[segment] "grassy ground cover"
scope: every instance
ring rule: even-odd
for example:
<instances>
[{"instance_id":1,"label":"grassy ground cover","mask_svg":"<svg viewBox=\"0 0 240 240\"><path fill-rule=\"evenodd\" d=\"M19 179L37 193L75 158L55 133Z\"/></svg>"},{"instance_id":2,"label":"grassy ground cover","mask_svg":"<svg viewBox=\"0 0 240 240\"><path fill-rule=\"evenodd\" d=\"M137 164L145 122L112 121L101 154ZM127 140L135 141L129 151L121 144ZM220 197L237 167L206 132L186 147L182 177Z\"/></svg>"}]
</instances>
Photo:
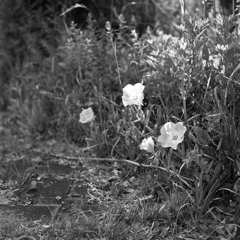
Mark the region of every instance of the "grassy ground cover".
<instances>
[{"instance_id":1,"label":"grassy ground cover","mask_svg":"<svg viewBox=\"0 0 240 240\"><path fill-rule=\"evenodd\" d=\"M7 239L239 239L240 234L239 209L239 177L240 167L239 156L240 152L239 131L240 109L239 66L239 39L236 16L227 17L220 14L203 19L197 16L189 16L182 7L181 24L175 26L180 36L167 35L161 31L154 35L149 28L140 39L135 30L128 26L123 16L119 16L119 28L116 32L108 21L106 25L106 31L97 31L94 21L89 17L87 30L81 31L73 25L61 31L58 48L41 62L25 61L21 67L12 70L12 79L9 85L9 105L7 111L2 113L0 130L1 138L0 160L5 161L5 156L14 149L13 137L22 138L23 145L45 151L48 139L56 139L57 150L50 144L49 152L63 153L69 156L75 155L89 170L86 174L90 188L89 196L91 201L99 203L102 207L102 211L86 215L81 211L81 207L76 204L71 213L65 214L50 226L43 226L37 222L32 223L9 213L0 213L1 234ZM65 148L59 148L61 142L65 143ZM73 147L69 143L74 144L73 151L67 151ZM16 146L21 147L16 139Z\"/></svg>"}]
</instances>

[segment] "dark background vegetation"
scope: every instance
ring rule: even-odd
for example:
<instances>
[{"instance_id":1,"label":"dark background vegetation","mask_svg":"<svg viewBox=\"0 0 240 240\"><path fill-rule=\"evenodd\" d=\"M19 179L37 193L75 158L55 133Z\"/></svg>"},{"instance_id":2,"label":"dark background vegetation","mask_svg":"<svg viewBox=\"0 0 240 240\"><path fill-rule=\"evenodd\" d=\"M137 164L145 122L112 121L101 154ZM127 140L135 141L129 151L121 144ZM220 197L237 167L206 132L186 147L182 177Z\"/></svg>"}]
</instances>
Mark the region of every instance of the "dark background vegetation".
<instances>
[{"instance_id":1,"label":"dark background vegetation","mask_svg":"<svg viewBox=\"0 0 240 240\"><path fill-rule=\"evenodd\" d=\"M138 0L133 2L125 0L120 1L110 0L84 0L80 1L72 0L63 0L59 1L55 0L2 0L0 4L0 25L1 29L0 44L0 110L6 110L10 108L18 115L16 112L24 107L18 104L23 104L27 113L22 113L22 117L32 115L30 124L34 129L37 125L37 132L43 133L49 125L56 127L55 132L61 125L61 119L56 120L56 116L66 108L65 103L67 99L74 99L78 90L78 85L76 81L76 76L72 75L74 71L70 69L62 69L58 63L66 57L60 49L66 42L67 38L71 37L70 28L72 20L76 25L76 29L88 31L89 23L88 15L91 14L92 28L97 40L104 40L105 36L98 33L105 30L106 21L110 21L112 28L117 31L120 27L121 23L119 17L122 13L124 17L125 35L130 35L132 29L136 29L139 38L141 38L148 26L156 36L161 31L164 33L179 36L180 32L174 27L173 23L180 24L180 6L179 1L173 0L166 1L162 0ZM186 1L189 12L202 16L202 5L197 1L189 1ZM231 1L221 1L225 15L232 12ZM76 3L81 4L87 7L75 8L65 14L60 15ZM127 75L126 78L131 78L133 82L139 80L140 74L131 74L131 76ZM97 71L98 77L101 76L106 69ZM100 60L105 53L106 49L99 53ZM69 113L64 112L62 118L64 120ZM86 34L82 36L86 38L92 37ZM116 74L109 71L109 79L111 74ZM106 80L107 85L111 80ZM83 71L82 74L89 74ZM40 114L43 109L44 114ZM86 99L80 101L86 102Z\"/></svg>"}]
</instances>

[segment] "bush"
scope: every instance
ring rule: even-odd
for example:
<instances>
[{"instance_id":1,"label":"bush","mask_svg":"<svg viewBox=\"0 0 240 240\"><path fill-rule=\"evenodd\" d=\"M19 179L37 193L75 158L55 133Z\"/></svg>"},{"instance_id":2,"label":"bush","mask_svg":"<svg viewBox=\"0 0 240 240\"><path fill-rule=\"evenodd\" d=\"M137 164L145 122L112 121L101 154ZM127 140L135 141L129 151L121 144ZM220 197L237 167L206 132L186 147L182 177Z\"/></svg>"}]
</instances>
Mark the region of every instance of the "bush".
<instances>
[{"instance_id":1,"label":"bush","mask_svg":"<svg viewBox=\"0 0 240 240\"><path fill-rule=\"evenodd\" d=\"M157 37L149 31L139 40L135 40L130 45L124 45L123 39L118 36L116 42L106 38L106 46L113 49L106 62L104 54L95 66L100 66L104 62L101 72L105 76L109 76L106 86L97 84L93 86L94 92L89 90L85 99L89 99L89 92L101 111L95 111L97 117L90 125L91 135L87 136L97 147L90 148L98 158L108 148L109 157L127 159L144 164L153 163L172 174L170 178L173 183L185 190L176 189L184 196L184 203L190 208L193 215L203 216L214 203L215 197L229 199L233 197L230 193L236 180L238 169L237 161L239 144L238 137L239 132L238 97L239 93L238 80L238 62L239 52L236 33L231 31L235 21L234 17L225 17L218 14L216 18L197 20L189 16L183 17L182 24L176 27L181 33L182 37L175 37L161 33ZM146 105L140 108L133 106L116 106L116 100L111 98L111 92L121 96L121 89L129 83L133 84L141 81L145 86L144 92ZM166 122L183 122L187 129L184 140L176 150L169 150L159 144L160 129ZM156 145L155 152L151 155L140 151L139 147L141 140L152 136ZM80 82L91 79L90 84L94 84L90 76L99 76L98 68L90 68L91 75ZM88 71L87 61L78 62L77 66L81 66L81 70ZM94 55L100 50L89 51L92 60L100 59ZM83 53L86 59L88 50L83 49L78 53ZM119 86L109 85L111 80L118 84L120 78ZM75 47L80 45L76 40ZM116 71L109 72L109 68Z\"/></svg>"}]
</instances>

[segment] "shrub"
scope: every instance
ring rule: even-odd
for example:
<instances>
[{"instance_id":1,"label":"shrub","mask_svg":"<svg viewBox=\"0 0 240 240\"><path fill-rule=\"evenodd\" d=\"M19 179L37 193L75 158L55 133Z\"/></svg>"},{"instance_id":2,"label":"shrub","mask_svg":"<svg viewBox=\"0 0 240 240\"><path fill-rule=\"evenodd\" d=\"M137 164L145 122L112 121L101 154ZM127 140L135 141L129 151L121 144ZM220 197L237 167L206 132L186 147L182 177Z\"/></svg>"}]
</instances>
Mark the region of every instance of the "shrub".
<instances>
[{"instance_id":1,"label":"shrub","mask_svg":"<svg viewBox=\"0 0 240 240\"><path fill-rule=\"evenodd\" d=\"M102 136L107 140L103 141L111 150L111 157L129 159L135 162L146 163L152 162L169 172L173 183L181 186L185 191L179 190L183 196L192 196L182 203L188 207L193 215L203 216L214 202L214 198L231 198L231 191L236 180L238 168L237 162L239 143L237 136L239 132L239 117L237 113L239 89L238 84L238 61L239 53L237 41L238 37L235 33L230 31L235 21L234 17L225 17L217 14L217 17L203 20L197 20L189 16L183 17L182 24L176 27L181 33L182 37L174 37L170 35L160 34L156 36L149 31L139 40L135 41L131 47L125 47L125 55L121 55L121 46L118 41L114 42L110 41L107 46L113 46L112 58L115 62L116 76L115 83L119 79L123 80L119 86L123 87L130 83L142 82L145 86L144 93L148 101L147 105L142 107L128 106L120 109L120 114L116 112L115 102L110 100L109 90L105 92L105 88L95 87L97 93L94 98L98 101L98 106L103 112L98 112L97 118L91 125L91 139L98 146L102 145ZM183 142L178 145L177 151L165 149L166 145L161 145L157 139L160 134L160 127L169 121L174 122L183 122L187 130ZM152 136L156 144L155 153L151 149L152 154L141 152L139 148L141 140ZM120 64L124 58L126 73L133 74L132 68L128 73L128 67L133 65L138 77L126 80ZM97 156L104 149L91 148ZM121 90L110 89L121 94ZM99 117L103 113L109 117ZM110 127L112 135L108 135ZM219 190L227 186L227 190ZM109 66L113 66L111 61Z\"/></svg>"}]
</instances>

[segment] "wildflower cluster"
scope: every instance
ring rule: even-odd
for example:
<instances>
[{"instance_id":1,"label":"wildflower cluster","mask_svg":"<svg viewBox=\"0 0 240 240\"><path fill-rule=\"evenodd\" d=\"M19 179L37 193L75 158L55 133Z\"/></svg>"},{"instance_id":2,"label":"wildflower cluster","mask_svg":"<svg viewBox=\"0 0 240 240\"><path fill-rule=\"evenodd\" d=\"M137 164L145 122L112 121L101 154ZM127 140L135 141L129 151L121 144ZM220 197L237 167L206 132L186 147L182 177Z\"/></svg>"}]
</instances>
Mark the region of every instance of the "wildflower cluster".
<instances>
[{"instance_id":1,"label":"wildflower cluster","mask_svg":"<svg viewBox=\"0 0 240 240\"><path fill-rule=\"evenodd\" d=\"M175 124L171 122L167 122L160 130L161 134L157 139L157 140L161 145L164 149L170 147L175 150L177 149L178 144L182 142L184 138L184 133L186 132L186 128L181 121ZM134 85L129 84L123 88L123 94L122 98L124 106L132 105L136 105L140 106L143 105L144 94L143 92L145 87L140 83L138 83ZM140 145L140 149L146 151L150 153L154 153L154 147L155 145L152 137L149 137L144 139Z\"/></svg>"},{"instance_id":2,"label":"wildflower cluster","mask_svg":"<svg viewBox=\"0 0 240 240\"><path fill-rule=\"evenodd\" d=\"M176 124L172 122L168 122L163 125L160 131L161 135L156 138L156 140L163 148L167 148L171 147L172 149L177 150L178 144L182 142L184 138L184 135L186 131L186 127L184 126L182 122L177 122ZM123 93L122 100L124 107L135 105L139 106L143 105L144 93L143 93L145 86L141 83L136 83L135 85L127 84L123 89ZM140 149L150 153L154 154L155 150L154 149L155 145L153 137L148 137L143 139L140 145ZM84 123L92 122L94 120L95 116L91 107L87 108L89 109L84 109L80 114L80 118L79 122Z\"/></svg>"}]
</instances>

